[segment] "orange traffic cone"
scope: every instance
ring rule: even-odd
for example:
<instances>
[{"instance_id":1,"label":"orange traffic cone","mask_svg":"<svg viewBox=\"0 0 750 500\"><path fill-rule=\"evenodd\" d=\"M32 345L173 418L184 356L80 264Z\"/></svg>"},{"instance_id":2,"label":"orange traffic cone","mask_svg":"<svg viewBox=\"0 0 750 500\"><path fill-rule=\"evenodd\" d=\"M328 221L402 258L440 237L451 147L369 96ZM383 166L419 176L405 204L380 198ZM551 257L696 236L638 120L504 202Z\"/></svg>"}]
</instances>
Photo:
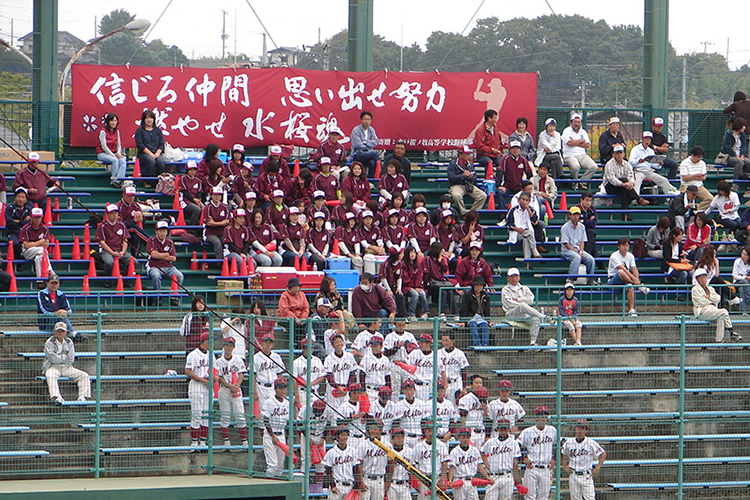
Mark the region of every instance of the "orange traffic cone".
<instances>
[{"instance_id":1,"label":"orange traffic cone","mask_svg":"<svg viewBox=\"0 0 750 500\"><path fill-rule=\"evenodd\" d=\"M333 243L333 245L331 251L332 255L339 256L340 256L339 242L337 238L334 238Z\"/></svg>"},{"instance_id":2,"label":"orange traffic cone","mask_svg":"<svg viewBox=\"0 0 750 500\"><path fill-rule=\"evenodd\" d=\"M134 277L136 273L135 272L135 258L131 257L130 261L129 262L126 276L129 277Z\"/></svg>"},{"instance_id":3,"label":"orange traffic cone","mask_svg":"<svg viewBox=\"0 0 750 500\"><path fill-rule=\"evenodd\" d=\"M80 242L79 236L76 235L74 238L72 252L72 259L76 260L80 260L81 259L81 255Z\"/></svg>"},{"instance_id":4,"label":"orange traffic cone","mask_svg":"<svg viewBox=\"0 0 750 500\"><path fill-rule=\"evenodd\" d=\"M83 280L82 289L82 293L86 295L90 292L90 288L89 277L84 275Z\"/></svg>"},{"instance_id":5,"label":"orange traffic cone","mask_svg":"<svg viewBox=\"0 0 750 500\"><path fill-rule=\"evenodd\" d=\"M114 259L114 263L111 276L114 277L121 277L120 263L119 258L115 258L117 259Z\"/></svg>"},{"instance_id":6,"label":"orange traffic cone","mask_svg":"<svg viewBox=\"0 0 750 500\"><path fill-rule=\"evenodd\" d=\"M204 262L202 268L203 271L207 271L209 268L209 266L207 262L206 263L207 257L207 251L204 250L202 254L202 259Z\"/></svg>"},{"instance_id":7,"label":"orange traffic cone","mask_svg":"<svg viewBox=\"0 0 750 500\"><path fill-rule=\"evenodd\" d=\"M55 212L54 219L55 221L59 221L60 216L58 212L60 211L59 197L55 197L54 202L54 207L53 207Z\"/></svg>"},{"instance_id":8,"label":"orange traffic cone","mask_svg":"<svg viewBox=\"0 0 750 500\"><path fill-rule=\"evenodd\" d=\"M13 252L13 245L9 243L8 250L8 254L6 258L7 263L6 264L6 273L12 276L14 276L14 270L12 254Z\"/></svg>"},{"instance_id":9,"label":"orange traffic cone","mask_svg":"<svg viewBox=\"0 0 750 500\"><path fill-rule=\"evenodd\" d=\"M115 290L117 294L121 294L124 290L123 278L120 274L117 278L116 290L115 288Z\"/></svg>"},{"instance_id":10,"label":"orange traffic cone","mask_svg":"<svg viewBox=\"0 0 750 500\"><path fill-rule=\"evenodd\" d=\"M549 202L550 201L545 200L545 208L547 216L549 219L553 219L554 217L554 213Z\"/></svg>"},{"instance_id":11,"label":"orange traffic cone","mask_svg":"<svg viewBox=\"0 0 750 500\"><path fill-rule=\"evenodd\" d=\"M492 193L490 193L488 201L488 210L496 210L494 192Z\"/></svg>"},{"instance_id":12,"label":"orange traffic cone","mask_svg":"<svg viewBox=\"0 0 750 500\"><path fill-rule=\"evenodd\" d=\"M88 223L87 222L84 226L83 239L84 242L90 242L90 227Z\"/></svg>"},{"instance_id":13,"label":"orange traffic cone","mask_svg":"<svg viewBox=\"0 0 750 500\"><path fill-rule=\"evenodd\" d=\"M134 292L142 292L143 290L141 277L140 275L136 275L135 278Z\"/></svg>"},{"instance_id":14,"label":"orange traffic cone","mask_svg":"<svg viewBox=\"0 0 750 500\"><path fill-rule=\"evenodd\" d=\"M179 292L179 287L178 283L177 278L176 276L173 276L170 290L170 294L178 294Z\"/></svg>"},{"instance_id":15,"label":"orange traffic cone","mask_svg":"<svg viewBox=\"0 0 750 500\"><path fill-rule=\"evenodd\" d=\"M229 266L227 258L224 258L221 270L221 276L229 276Z\"/></svg>"},{"instance_id":16,"label":"orange traffic cone","mask_svg":"<svg viewBox=\"0 0 750 500\"><path fill-rule=\"evenodd\" d=\"M488 161L486 169L486 178L487 180L491 180L495 179L494 170L493 165L491 161Z\"/></svg>"},{"instance_id":17,"label":"orange traffic cone","mask_svg":"<svg viewBox=\"0 0 750 500\"><path fill-rule=\"evenodd\" d=\"M15 246L12 244L8 244L6 259L9 261L13 261L15 258Z\"/></svg>"},{"instance_id":18,"label":"orange traffic cone","mask_svg":"<svg viewBox=\"0 0 750 500\"><path fill-rule=\"evenodd\" d=\"M15 275L11 275L11 281L10 286L8 291L10 294L14 294L18 292L17 285L17 283Z\"/></svg>"},{"instance_id":19,"label":"orange traffic cone","mask_svg":"<svg viewBox=\"0 0 750 500\"><path fill-rule=\"evenodd\" d=\"M84 244L84 249L82 258L84 259L88 259L91 256L90 245L89 241L85 241Z\"/></svg>"},{"instance_id":20,"label":"orange traffic cone","mask_svg":"<svg viewBox=\"0 0 750 500\"><path fill-rule=\"evenodd\" d=\"M306 257L302 257L300 264L300 271L307 271L307 259Z\"/></svg>"},{"instance_id":21,"label":"orange traffic cone","mask_svg":"<svg viewBox=\"0 0 750 500\"><path fill-rule=\"evenodd\" d=\"M42 256L42 260L41 267L42 267L40 276L45 279L49 277L49 268L50 266L48 254L45 251Z\"/></svg>"},{"instance_id":22,"label":"orange traffic cone","mask_svg":"<svg viewBox=\"0 0 750 500\"><path fill-rule=\"evenodd\" d=\"M242 276L247 276L249 275L248 268L248 260L246 256L243 256L241 260L240 271L239 269L241 277Z\"/></svg>"},{"instance_id":23,"label":"orange traffic cone","mask_svg":"<svg viewBox=\"0 0 750 500\"><path fill-rule=\"evenodd\" d=\"M48 226L52 225L52 216L51 207L50 203L47 203L45 210L43 222L46 226Z\"/></svg>"},{"instance_id":24,"label":"orange traffic cone","mask_svg":"<svg viewBox=\"0 0 750 500\"><path fill-rule=\"evenodd\" d=\"M134 164L132 177L141 177L141 175L140 162L138 158L136 158Z\"/></svg>"},{"instance_id":25,"label":"orange traffic cone","mask_svg":"<svg viewBox=\"0 0 750 500\"><path fill-rule=\"evenodd\" d=\"M194 250L191 257L190 270L198 270L198 265L197 252Z\"/></svg>"},{"instance_id":26,"label":"orange traffic cone","mask_svg":"<svg viewBox=\"0 0 750 500\"><path fill-rule=\"evenodd\" d=\"M300 163L298 158L295 162L293 173L293 177L296 178L298 178L300 174Z\"/></svg>"},{"instance_id":27,"label":"orange traffic cone","mask_svg":"<svg viewBox=\"0 0 750 500\"><path fill-rule=\"evenodd\" d=\"M238 276L239 274L236 259L232 258L231 260L230 273L231 276Z\"/></svg>"},{"instance_id":28,"label":"orange traffic cone","mask_svg":"<svg viewBox=\"0 0 750 500\"><path fill-rule=\"evenodd\" d=\"M89 260L89 267L87 277L97 277L97 275L95 263L94 259L90 257Z\"/></svg>"},{"instance_id":29,"label":"orange traffic cone","mask_svg":"<svg viewBox=\"0 0 750 500\"><path fill-rule=\"evenodd\" d=\"M381 176L381 164L380 160L377 160L376 165L375 174L375 178L380 178Z\"/></svg>"},{"instance_id":30,"label":"orange traffic cone","mask_svg":"<svg viewBox=\"0 0 750 500\"><path fill-rule=\"evenodd\" d=\"M186 226L186 223L184 215L184 211L181 209L179 209L176 224L178 226Z\"/></svg>"},{"instance_id":31,"label":"orange traffic cone","mask_svg":"<svg viewBox=\"0 0 750 500\"><path fill-rule=\"evenodd\" d=\"M53 256L53 260L61 260L62 258L61 253L60 242L56 241L54 245Z\"/></svg>"},{"instance_id":32,"label":"orange traffic cone","mask_svg":"<svg viewBox=\"0 0 750 500\"><path fill-rule=\"evenodd\" d=\"M294 266L295 270L299 271L300 269L300 257L298 256L297 255L294 259Z\"/></svg>"},{"instance_id":33,"label":"orange traffic cone","mask_svg":"<svg viewBox=\"0 0 750 500\"><path fill-rule=\"evenodd\" d=\"M247 262L247 274L248 276L253 275L255 275L255 269L254 260L250 257Z\"/></svg>"},{"instance_id":34,"label":"orange traffic cone","mask_svg":"<svg viewBox=\"0 0 750 500\"><path fill-rule=\"evenodd\" d=\"M174 193L172 209L175 210L180 210L181 206L180 205L180 191L177 189L175 189ZM176 186L180 185L178 181L179 177L178 175L175 181L175 186Z\"/></svg>"},{"instance_id":35,"label":"orange traffic cone","mask_svg":"<svg viewBox=\"0 0 750 500\"><path fill-rule=\"evenodd\" d=\"M560 210L565 212L568 211L567 201L566 192L563 192L561 198L559 209Z\"/></svg>"}]
</instances>

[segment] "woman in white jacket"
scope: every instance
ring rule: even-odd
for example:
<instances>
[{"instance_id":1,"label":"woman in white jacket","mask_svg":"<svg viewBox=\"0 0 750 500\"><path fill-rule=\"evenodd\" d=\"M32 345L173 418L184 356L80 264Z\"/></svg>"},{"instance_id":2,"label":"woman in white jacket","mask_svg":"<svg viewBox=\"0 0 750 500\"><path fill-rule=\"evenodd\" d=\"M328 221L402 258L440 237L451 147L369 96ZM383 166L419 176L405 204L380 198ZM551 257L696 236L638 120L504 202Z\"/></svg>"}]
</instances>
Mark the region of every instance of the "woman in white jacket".
<instances>
[{"instance_id":1,"label":"woman in white jacket","mask_svg":"<svg viewBox=\"0 0 750 500\"><path fill-rule=\"evenodd\" d=\"M717 307L721 298L718 292L712 287L708 285L708 277L705 269L699 268L693 273L697 283L691 290L691 296L693 304L693 311L696 319L710 321L716 321L716 329L715 342L722 342L724 339L725 330L728 330L732 340L738 341L742 338L733 331L733 327L729 316L729 312L725 309Z\"/></svg>"}]
</instances>

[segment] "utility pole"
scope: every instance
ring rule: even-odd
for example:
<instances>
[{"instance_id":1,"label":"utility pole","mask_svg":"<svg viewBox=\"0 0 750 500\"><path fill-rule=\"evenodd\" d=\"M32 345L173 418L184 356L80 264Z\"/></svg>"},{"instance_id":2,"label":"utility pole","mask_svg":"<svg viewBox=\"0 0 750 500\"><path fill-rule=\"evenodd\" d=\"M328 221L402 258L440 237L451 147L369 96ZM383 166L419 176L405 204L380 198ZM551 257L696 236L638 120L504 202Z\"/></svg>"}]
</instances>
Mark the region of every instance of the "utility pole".
<instances>
[{"instance_id":1,"label":"utility pole","mask_svg":"<svg viewBox=\"0 0 750 500\"><path fill-rule=\"evenodd\" d=\"M268 67L267 45L266 38L266 33L262 33L262 47L261 66L264 67Z\"/></svg>"},{"instance_id":2,"label":"utility pole","mask_svg":"<svg viewBox=\"0 0 750 500\"><path fill-rule=\"evenodd\" d=\"M222 33L221 37L222 43L222 61L225 57L226 40L228 39L228 35L226 33L226 16L227 12L223 10L222 11L222 18L223 16L222 25Z\"/></svg>"},{"instance_id":3,"label":"utility pole","mask_svg":"<svg viewBox=\"0 0 750 500\"><path fill-rule=\"evenodd\" d=\"M707 52L707 46L712 45L710 46L716 45L713 43L708 41L704 41L700 43L704 46L704 54L708 53Z\"/></svg>"}]
</instances>

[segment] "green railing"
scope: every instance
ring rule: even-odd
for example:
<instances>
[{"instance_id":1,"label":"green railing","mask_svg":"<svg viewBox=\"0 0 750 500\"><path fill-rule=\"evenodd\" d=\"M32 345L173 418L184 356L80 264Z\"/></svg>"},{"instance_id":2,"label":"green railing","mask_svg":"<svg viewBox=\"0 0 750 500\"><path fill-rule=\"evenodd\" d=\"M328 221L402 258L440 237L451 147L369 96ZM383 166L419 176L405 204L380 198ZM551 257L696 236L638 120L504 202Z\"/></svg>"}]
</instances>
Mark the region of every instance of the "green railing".
<instances>
[{"instance_id":1,"label":"green railing","mask_svg":"<svg viewBox=\"0 0 750 500\"><path fill-rule=\"evenodd\" d=\"M31 150L31 129L32 103L29 101L22 101L0 100L0 133L5 141L6 141L13 147L23 150ZM2 145L3 149L8 146Z\"/></svg>"}]
</instances>

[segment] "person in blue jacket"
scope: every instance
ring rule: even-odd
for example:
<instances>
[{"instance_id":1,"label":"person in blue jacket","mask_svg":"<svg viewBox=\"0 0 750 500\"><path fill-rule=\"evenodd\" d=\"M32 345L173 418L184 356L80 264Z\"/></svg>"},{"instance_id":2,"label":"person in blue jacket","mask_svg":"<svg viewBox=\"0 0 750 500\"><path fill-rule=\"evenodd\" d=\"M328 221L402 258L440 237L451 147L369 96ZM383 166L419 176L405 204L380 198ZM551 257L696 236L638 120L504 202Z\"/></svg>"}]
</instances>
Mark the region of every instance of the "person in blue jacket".
<instances>
[{"instance_id":1,"label":"person in blue jacket","mask_svg":"<svg viewBox=\"0 0 750 500\"><path fill-rule=\"evenodd\" d=\"M59 290L60 284L60 280L58 276L54 274L50 274L47 283L47 287L39 292L37 301L38 323L39 329L43 331L52 331L54 326L57 322L61 322L65 323L72 337L76 337L77 333L70 322L69 317L73 312L65 293Z\"/></svg>"}]
</instances>

